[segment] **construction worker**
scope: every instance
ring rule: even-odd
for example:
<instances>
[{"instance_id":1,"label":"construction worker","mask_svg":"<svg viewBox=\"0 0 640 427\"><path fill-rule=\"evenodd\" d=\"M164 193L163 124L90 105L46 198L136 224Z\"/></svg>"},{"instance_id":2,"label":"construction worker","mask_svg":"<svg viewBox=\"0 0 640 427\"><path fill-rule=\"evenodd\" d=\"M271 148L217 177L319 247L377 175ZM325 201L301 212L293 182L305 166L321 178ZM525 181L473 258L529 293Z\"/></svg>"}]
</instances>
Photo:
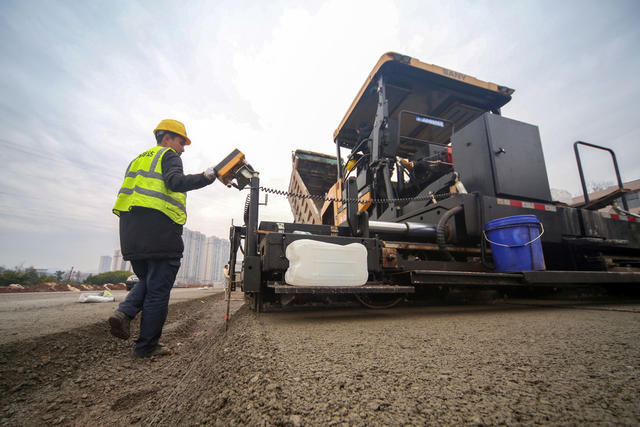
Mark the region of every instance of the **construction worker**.
<instances>
[{"instance_id":1,"label":"construction worker","mask_svg":"<svg viewBox=\"0 0 640 427\"><path fill-rule=\"evenodd\" d=\"M180 157L186 146L191 144L184 125L179 121L167 119L160 122L154 131L157 145L141 153L128 166L123 184L118 193L113 212L120 217L119 223L121 250L123 258L130 261L133 269L139 280L115 312L108 319L112 335L122 339L128 339L130 335L130 321L141 311L140 333L135 346L135 355L141 357L172 354L171 349L158 343L168 311L169 297L180 265L184 247L182 236L183 226L186 220L186 192L204 187L214 182L216 176L212 166L200 174L184 175Z\"/></svg>"}]
</instances>

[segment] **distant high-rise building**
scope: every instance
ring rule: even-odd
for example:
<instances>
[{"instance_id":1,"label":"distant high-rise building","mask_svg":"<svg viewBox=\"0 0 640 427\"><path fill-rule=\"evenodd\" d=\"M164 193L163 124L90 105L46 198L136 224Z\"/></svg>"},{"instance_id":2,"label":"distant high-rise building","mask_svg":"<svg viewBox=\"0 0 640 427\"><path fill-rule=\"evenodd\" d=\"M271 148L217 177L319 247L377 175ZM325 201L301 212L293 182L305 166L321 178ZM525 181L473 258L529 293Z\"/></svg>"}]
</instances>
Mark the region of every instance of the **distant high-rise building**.
<instances>
[{"instance_id":1,"label":"distant high-rise building","mask_svg":"<svg viewBox=\"0 0 640 427\"><path fill-rule=\"evenodd\" d=\"M122 270L123 265L124 261L122 257L121 252L120 250L115 250L111 266L111 271L118 271Z\"/></svg>"},{"instance_id":2,"label":"distant high-rise building","mask_svg":"<svg viewBox=\"0 0 640 427\"><path fill-rule=\"evenodd\" d=\"M230 244L228 240L217 238L219 237L211 236L206 239L205 250L203 253L199 274L199 278L203 284L211 284L223 281L223 272L224 266L227 262L229 255L229 248Z\"/></svg>"},{"instance_id":3,"label":"distant high-rise building","mask_svg":"<svg viewBox=\"0 0 640 427\"><path fill-rule=\"evenodd\" d=\"M190 283L192 284L199 283L198 274L201 259L201 254L204 248L204 241L206 240L206 236L202 233L184 228L182 238L183 238L184 248L183 256L180 268L177 275L177 280L182 283Z\"/></svg>"},{"instance_id":4,"label":"distant high-rise building","mask_svg":"<svg viewBox=\"0 0 640 427\"><path fill-rule=\"evenodd\" d=\"M213 282L224 282L224 266L229 262L230 242L228 239L218 239L218 243L213 270Z\"/></svg>"},{"instance_id":5,"label":"distant high-rise building","mask_svg":"<svg viewBox=\"0 0 640 427\"><path fill-rule=\"evenodd\" d=\"M201 284L211 284L222 281L222 271L229 254L229 242L214 236L206 237L203 233L183 228L183 240L185 248L180 268L178 272L177 279L178 283Z\"/></svg>"},{"instance_id":6,"label":"distant high-rise building","mask_svg":"<svg viewBox=\"0 0 640 427\"><path fill-rule=\"evenodd\" d=\"M122 256L120 250L115 250L113 258L110 264L110 270L105 271L126 271L133 272L132 266L129 261L125 261ZM103 259L105 257L101 257L101 264ZM112 257L107 257L110 258Z\"/></svg>"},{"instance_id":7,"label":"distant high-rise building","mask_svg":"<svg viewBox=\"0 0 640 427\"><path fill-rule=\"evenodd\" d=\"M224 282L223 273L224 266L227 262L229 255L230 241L213 236L207 237L203 233L183 228L183 236L184 250L180 268L175 279L180 283L193 284L210 284ZM101 256L99 272L110 271L128 271L133 272L130 262L123 259L120 250L115 250L113 257Z\"/></svg>"},{"instance_id":8,"label":"distant high-rise building","mask_svg":"<svg viewBox=\"0 0 640 427\"><path fill-rule=\"evenodd\" d=\"M212 283L210 276L210 272L212 263L213 249L215 242L217 238L215 236L211 236L206 238L204 245L204 249L201 254L201 260L198 273L198 276L201 280L201 284L208 284Z\"/></svg>"},{"instance_id":9,"label":"distant high-rise building","mask_svg":"<svg viewBox=\"0 0 640 427\"><path fill-rule=\"evenodd\" d=\"M112 257L110 256L106 255L100 257L98 272L99 274L102 273L111 271L112 263Z\"/></svg>"}]
</instances>

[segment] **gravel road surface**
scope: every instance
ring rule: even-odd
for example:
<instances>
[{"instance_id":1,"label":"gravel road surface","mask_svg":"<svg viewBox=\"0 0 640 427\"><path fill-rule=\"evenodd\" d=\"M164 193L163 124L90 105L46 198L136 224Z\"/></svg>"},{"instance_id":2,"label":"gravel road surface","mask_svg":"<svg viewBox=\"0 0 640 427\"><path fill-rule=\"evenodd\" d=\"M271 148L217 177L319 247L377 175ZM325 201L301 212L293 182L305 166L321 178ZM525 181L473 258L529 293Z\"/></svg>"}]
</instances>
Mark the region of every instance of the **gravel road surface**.
<instances>
[{"instance_id":1,"label":"gravel road surface","mask_svg":"<svg viewBox=\"0 0 640 427\"><path fill-rule=\"evenodd\" d=\"M0 346L0 389L6 397L0 410L0 424L13 425L53 424L166 425L348 425L503 424L615 424L636 425L640 423L640 304L576 304L524 301L491 304L426 307L398 307L387 311L337 310L255 314L249 311L237 295L231 306L236 311L226 333L223 321L225 303L220 295L173 304L162 340L177 350L176 355L139 361L131 356L131 343L109 338L103 324Z\"/></svg>"},{"instance_id":2,"label":"gravel road surface","mask_svg":"<svg viewBox=\"0 0 640 427\"><path fill-rule=\"evenodd\" d=\"M213 422L217 425L413 425L436 424L621 424L634 425L640 424L640 305L557 305L532 301L478 306L406 307L383 311L360 310L263 314L257 315L247 312L238 317L222 349L210 356L210 363L199 370L199 374L216 380L186 392L180 406L171 408L165 415L169 424ZM216 371L215 364L220 360L237 360L239 366L226 372Z\"/></svg>"}]
</instances>

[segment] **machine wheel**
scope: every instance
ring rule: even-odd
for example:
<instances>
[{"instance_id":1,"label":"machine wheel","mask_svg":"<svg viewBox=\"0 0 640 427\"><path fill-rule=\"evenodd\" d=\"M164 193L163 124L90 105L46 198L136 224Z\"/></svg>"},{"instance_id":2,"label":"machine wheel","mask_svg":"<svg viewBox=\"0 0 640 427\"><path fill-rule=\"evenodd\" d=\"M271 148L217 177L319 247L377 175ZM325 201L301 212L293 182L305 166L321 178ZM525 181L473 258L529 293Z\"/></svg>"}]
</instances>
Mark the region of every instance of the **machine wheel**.
<instances>
[{"instance_id":1,"label":"machine wheel","mask_svg":"<svg viewBox=\"0 0 640 427\"><path fill-rule=\"evenodd\" d=\"M402 301L403 297L398 295L390 294L366 294L360 295L356 294L355 297L363 306L372 309L388 309L393 307Z\"/></svg>"}]
</instances>

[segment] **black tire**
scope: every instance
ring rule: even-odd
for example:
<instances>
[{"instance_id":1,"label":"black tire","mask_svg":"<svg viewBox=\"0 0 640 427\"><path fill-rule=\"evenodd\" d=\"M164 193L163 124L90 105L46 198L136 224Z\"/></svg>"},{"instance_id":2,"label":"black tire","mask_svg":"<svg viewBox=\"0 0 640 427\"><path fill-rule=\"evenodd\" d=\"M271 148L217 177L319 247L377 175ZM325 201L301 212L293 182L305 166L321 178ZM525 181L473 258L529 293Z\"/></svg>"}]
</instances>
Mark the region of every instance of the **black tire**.
<instances>
[{"instance_id":1,"label":"black tire","mask_svg":"<svg viewBox=\"0 0 640 427\"><path fill-rule=\"evenodd\" d=\"M357 301L365 307L371 309L388 309L394 307L404 299L403 296L399 296L394 294L364 294L360 295L356 294L355 297Z\"/></svg>"}]
</instances>

